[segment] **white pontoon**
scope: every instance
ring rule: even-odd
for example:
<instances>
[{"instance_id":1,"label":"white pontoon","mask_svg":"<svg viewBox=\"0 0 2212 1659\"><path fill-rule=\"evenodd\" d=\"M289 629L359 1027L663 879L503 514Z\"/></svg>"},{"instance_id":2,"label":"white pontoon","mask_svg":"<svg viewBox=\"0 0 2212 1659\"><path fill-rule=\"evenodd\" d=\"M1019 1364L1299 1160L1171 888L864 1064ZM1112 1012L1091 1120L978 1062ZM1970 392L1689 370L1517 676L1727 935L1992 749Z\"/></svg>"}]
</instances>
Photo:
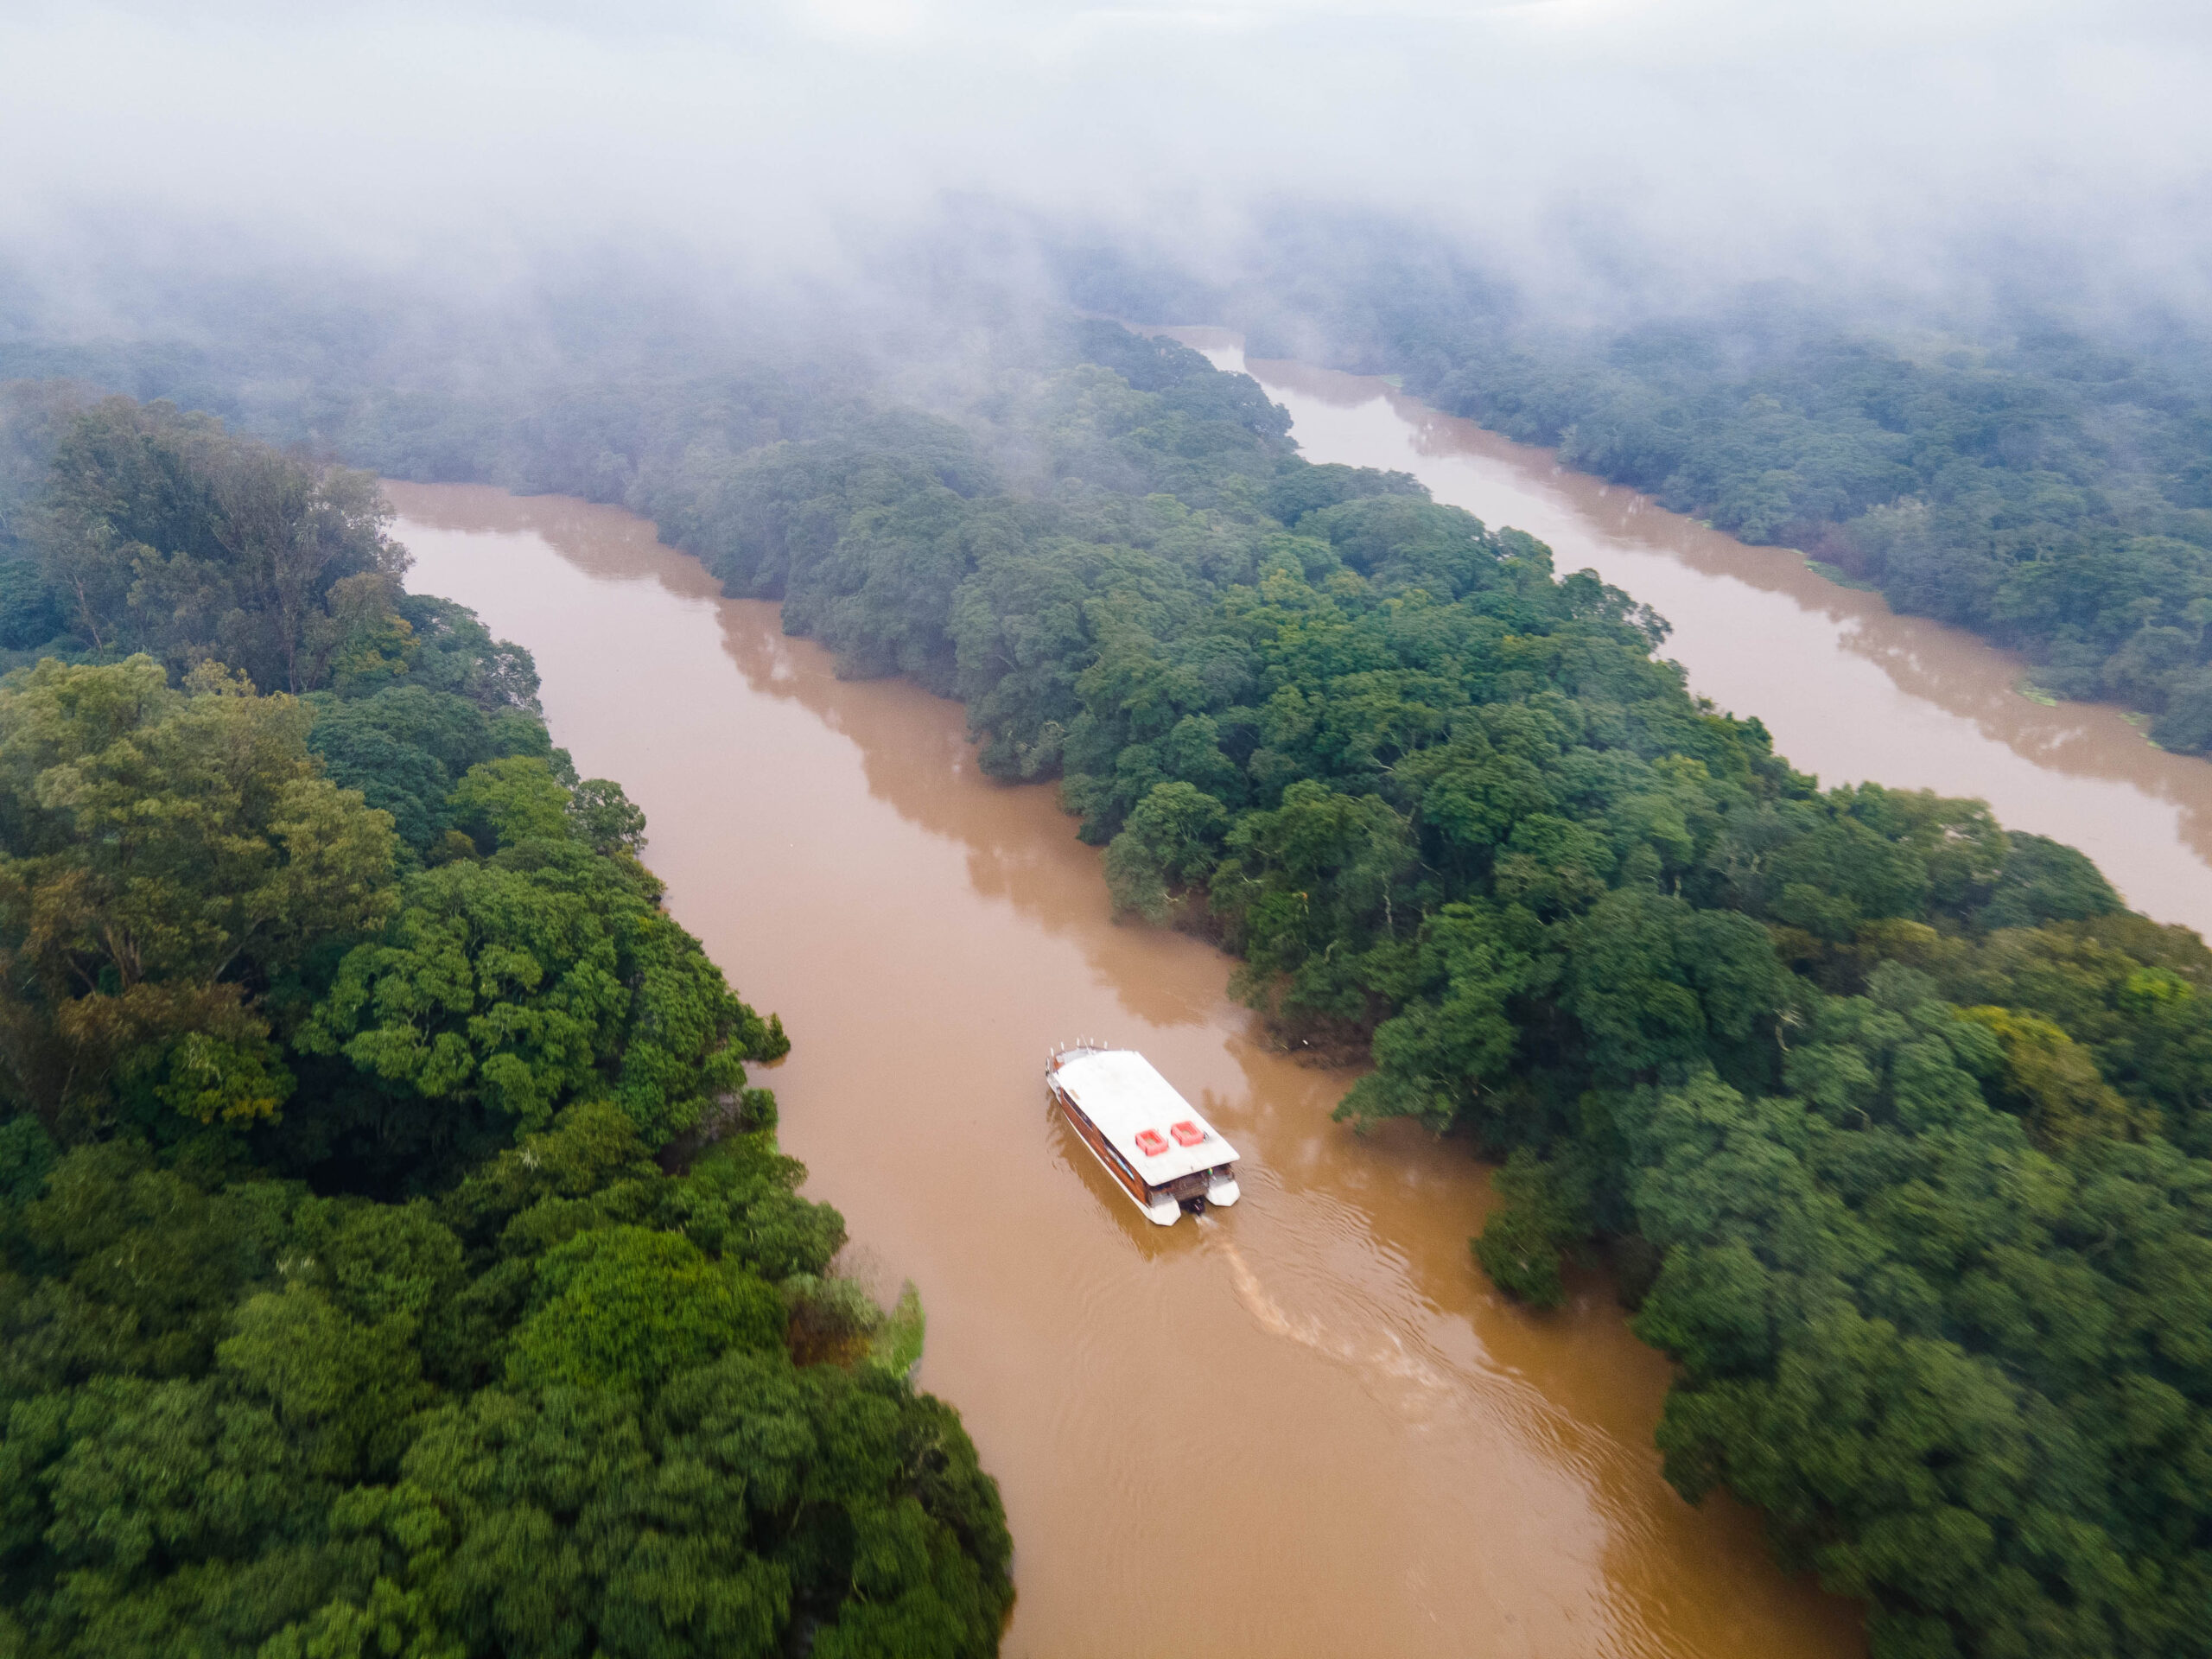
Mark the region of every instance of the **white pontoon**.
<instances>
[{"instance_id":1,"label":"white pontoon","mask_svg":"<svg viewBox=\"0 0 2212 1659\"><path fill-rule=\"evenodd\" d=\"M1237 1154L1142 1055L1130 1050L1075 1045L1054 1052L1045 1076L1052 1098L1109 1173L1153 1223L1173 1225L1186 1207L1200 1213L1209 1205L1231 1205L1242 1196L1233 1170Z\"/></svg>"}]
</instances>

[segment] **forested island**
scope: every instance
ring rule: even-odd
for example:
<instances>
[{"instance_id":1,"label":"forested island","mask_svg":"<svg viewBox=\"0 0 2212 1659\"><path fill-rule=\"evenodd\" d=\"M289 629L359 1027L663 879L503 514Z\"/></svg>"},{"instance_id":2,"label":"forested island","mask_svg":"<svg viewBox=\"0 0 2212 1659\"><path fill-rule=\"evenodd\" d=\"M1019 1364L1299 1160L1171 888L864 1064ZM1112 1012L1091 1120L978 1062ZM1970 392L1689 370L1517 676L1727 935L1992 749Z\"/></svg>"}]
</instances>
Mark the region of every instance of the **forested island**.
<instances>
[{"instance_id":1,"label":"forested island","mask_svg":"<svg viewBox=\"0 0 2212 1659\"><path fill-rule=\"evenodd\" d=\"M1640 302L1627 318L1567 324L1409 227L1363 222L1278 233L1266 278L1241 291L1211 289L1164 271L1069 260L1070 279L1090 303L1121 315L1246 318L1255 357L1314 353L1367 372L1395 372L1411 394L1522 442L1554 448L1565 465L1637 489L1753 544L1796 548L1833 577L1878 589L1896 609L1964 627L2028 658L2031 696L2116 702L2147 715L2152 741L2181 753L2212 750L2212 356L2199 336L2158 311L2095 327L2044 293L1953 312L1844 302L1805 286L1770 282L1688 309Z\"/></svg>"},{"instance_id":2,"label":"forested island","mask_svg":"<svg viewBox=\"0 0 2212 1659\"><path fill-rule=\"evenodd\" d=\"M510 397L334 389L310 429L357 462L621 501L860 675L903 674L965 703L985 767L1005 779L1056 780L1123 911L1200 931L1242 958L1236 985L1284 1039L1374 1060L1338 1111L1355 1126L1409 1116L1503 1163L1503 1207L1473 1246L1498 1284L1538 1306L1558 1300L1571 1258L1605 1259L1643 1337L1680 1367L1659 1433L1670 1480L1692 1499L1722 1486L1763 1510L1783 1558L1866 1603L1881 1656L2202 1653L2212 1577L2212 956L2196 935L2131 914L2077 852L1998 825L1980 804L1866 785L1825 791L1776 754L1762 726L1692 698L1656 616L1522 535L1433 503L1411 478L1303 462L1259 388L1168 342L1071 321L1007 347L924 410L851 377L773 367L570 380ZM558 1386L632 1415L640 1474L694 1444L685 1333L613 1389L562 1296L645 1258L714 1291L728 1366L882 1423L887 1457L838 1489L826 1536L899 1525L905 1615L966 1646L1003 1605L1004 1534L970 1457L902 1474L903 1425L945 1420L880 1366L793 1367L766 1316L812 1295L837 1228L798 1198L735 1065L776 1044L656 911L620 794L568 778L527 707L526 666L429 601L390 595L372 537L287 628L241 622L210 583L218 553L124 526L70 563L27 539L7 575L8 644L31 657L151 653L133 664L31 669L15 706L111 674L189 711L270 710L348 880L321 934L194 946L196 1043L112 1064L99 1107L17 1116L10 1354L66 1351L22 1337L105 1247L66 1255L65 1174L131 1157L130 1180L251 1191L256 1251L201 1305L176 1362L54 1359L16 1389L13 1422L75 1422L76 1391L175 1389L288 1423L230 1310L310 1308L362 1328L483 1306L482 1323L435 1339L408 1325L404 1388L448 1390L410 1446L365 1437L324 1487L331 1565L333 1620L400 1605L435 1618L467 1560L435 1481L470 1423L524 1423ZM411 1035L471 882L607 893L669 961L709 1013L642 1051L632 1024L530 1050L556 1014L524 992L425 1042ZM153 1544L128 1568L78 1567L57 1471L5 1558L47 1620L73 1618L79 1572L132 1610L181 1605ZM454 1287L410 1306L346 1289L327 1234L356 1214L442 1228ZM759 1556L824 1643L870 1639L814 1555ZM67 433L207 431L185 416L101 405ZM667 1218L766 1204L791 1243L757 1258L742 1226ZM10 868L62 855L22 806L10 809ZM161 537L136 560L118 610L100 608L102 557ZM202 666L218 641L271 690L264 698ZM52 1006L120 996L94 969ZM78 499L69 438L47 512ZM10 950L47 949L18 899ZM323 1193L338 1167L374 1172L363 1190ZM8 729L55 730L62 716L22 712Z\"/></svg>"},{"instance_id":3,"label":"forested island","mask_svg":"<svg viewBox=\"0 0 2212 1659\"><path fill-rule=\"evenodd\" d=\"M995 1651L1012 1592L1001 1502L951 1408L911 1386L921 1316L911 1295L888 1314L836 1268L844 1221L797 1192L805 1171L777 1149L775 1097L746 1074L789 1047L662 908L660 885L637 859L645 820L613 781L580 779L540 717L532 660L453 603L410 592L375 479L281 452L176 408L30 386L10 399L4 522L9 640L36 661L0 682L0 1655L982 1655Z\"/></svg>"}]
</instances>

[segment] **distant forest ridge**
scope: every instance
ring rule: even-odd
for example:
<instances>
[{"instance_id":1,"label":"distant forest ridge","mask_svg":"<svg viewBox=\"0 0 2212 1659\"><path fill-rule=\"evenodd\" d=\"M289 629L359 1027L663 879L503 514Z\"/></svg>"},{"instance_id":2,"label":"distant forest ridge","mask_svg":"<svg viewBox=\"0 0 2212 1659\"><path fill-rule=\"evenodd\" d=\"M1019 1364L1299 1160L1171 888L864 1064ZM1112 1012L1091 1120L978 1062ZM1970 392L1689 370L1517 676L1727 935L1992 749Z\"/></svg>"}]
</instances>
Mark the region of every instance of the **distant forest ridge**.
<instances>
[{"instance_id":1,"label":"distant forest ridge","mask_svg":"<svg viewBox=\"0 0 2212 1659\"><path fill-rule=\"evenodd\" d=\"M1088 304L1122 315L1244 326L1255 357L1312 355L1337 366L1398 374L1414 396L1520 441L1554 448L1567 465L1634 488L1755 544L1788 546L1880 590L1897 611L1935 617L2027 655L2037 686L2065 698L2115 701L2152 715L2151 737L2166 749L2203 753L2212 740L2212 340L2168 315L2089 320L2014 272L2015 297L1960 323L1927 308L1845 306L1780 283L1635 321L1564 326L1435 240L1398 227L1363 225L1326 243L1310 227L1278 227L1257 276L1241 284L1202 283L1108 257L1064 260L1064 276Z\"/></svg>"},{"instance_id":2,"label":"distant forest ridge","mask_svg":"<svg viewBox=\"0 0 2212 1659\"><path fill-rule=\"evenodd\" d=\"M1696 700L1658 652L1665 623L1586 573L1560 576L1542 543L1436 503L1408 476L1304 462L1261 389L1174 344L1074 321L983 345L918 409L889 381L684 359L576 362L534 379L425 378L404 396L369 377L321 394L355 458L396 472L569 491L640 511L740 594L773 598L852 675L902 674L963 701L988 771L1058 784L1121 909L1202 931L1242 958L1235 985L1281 1033L1374 1061L1338 1109L1353 1125L1408 1116L1506 1162L1477 1259L1513 1295L1550 1304L1573 1256L1610 1259L1640 1334L1679 1364L1659 1434L1669 1478L1692 1499L1719 1485L1764 1510L1782 1557L1866 1603L1880 1656L2206 1655L2212 1585L2212 954L2195 934L2130 914L2079 852L1997 824L1981 803L1868 785L1825 791L1777 755L1761 724ZM16 582L62 632L52 649L99 655L69 612L106 543L44 540L35 503L17 520ZM493 797L427 796L413 841L429 862ZM126 584L112 617L160 635L164 588ZM72 429L50 387L20 397L22 433ZM988 1607L997 1555L969 1530L979 1568L951 1606Z\"/></svg>"}]
</instances>

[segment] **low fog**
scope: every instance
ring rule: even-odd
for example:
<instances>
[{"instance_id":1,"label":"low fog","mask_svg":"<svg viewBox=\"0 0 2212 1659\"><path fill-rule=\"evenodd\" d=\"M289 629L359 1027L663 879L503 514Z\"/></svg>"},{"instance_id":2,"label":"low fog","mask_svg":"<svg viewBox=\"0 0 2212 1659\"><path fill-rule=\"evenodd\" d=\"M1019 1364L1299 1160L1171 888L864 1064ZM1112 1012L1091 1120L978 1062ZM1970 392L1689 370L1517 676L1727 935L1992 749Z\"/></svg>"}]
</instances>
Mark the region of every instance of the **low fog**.
<instances>
[{"instance_id":1,"label":"low fog","mask_svg":"<svg viewBox=\"0 0 2212 1659\"><path fill-rule=\"evenodd\" d=\"M16 6L0 27L10 96L0 106L0 240L16 283L55 305L94 308L121 271L410 273L486 296L555 262L650 266L714 293L733 283L802 293L901 270L890 251L926 245L1001 280L1057 268L1031 247L1101 248L1218 283L1237 279L1267 228L1313 213L1416 226L1535 304L1570 314L1685 304L1743 283L1785 279L1825 293L1967 305L2024 283L2070 306L2208 310L2208 16L2183 1L1526 0L1521 3L1057 3L1051 0L824 0L791 4L348 3Z\"/></svg>"}]
</instances>

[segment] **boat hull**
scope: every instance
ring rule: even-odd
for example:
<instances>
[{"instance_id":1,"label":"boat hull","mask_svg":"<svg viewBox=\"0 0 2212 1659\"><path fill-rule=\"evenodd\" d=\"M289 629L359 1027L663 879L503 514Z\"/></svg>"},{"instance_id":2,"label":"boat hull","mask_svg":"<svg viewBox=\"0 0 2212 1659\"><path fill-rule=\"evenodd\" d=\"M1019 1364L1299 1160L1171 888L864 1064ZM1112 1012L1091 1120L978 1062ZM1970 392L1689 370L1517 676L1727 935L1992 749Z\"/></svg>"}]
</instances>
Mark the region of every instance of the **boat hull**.
<instances>
[{"instance_id":1,"label":"boat hull","mask_svg":"<svg viewBox=\"0 0 2212 1659\"><path fill-rule=\"evenodd\" d=\"M1053 1105L1114 1181L1147 1218L1156 1225L1172 1225L1180 1218L1186 1205L1234 1205L1242 1193L1227 1166L1205 1170L1157 1187L1144 1180L1059 1085L1048 1077L1047 1086Z\"/></svg>"}]
</instances>

